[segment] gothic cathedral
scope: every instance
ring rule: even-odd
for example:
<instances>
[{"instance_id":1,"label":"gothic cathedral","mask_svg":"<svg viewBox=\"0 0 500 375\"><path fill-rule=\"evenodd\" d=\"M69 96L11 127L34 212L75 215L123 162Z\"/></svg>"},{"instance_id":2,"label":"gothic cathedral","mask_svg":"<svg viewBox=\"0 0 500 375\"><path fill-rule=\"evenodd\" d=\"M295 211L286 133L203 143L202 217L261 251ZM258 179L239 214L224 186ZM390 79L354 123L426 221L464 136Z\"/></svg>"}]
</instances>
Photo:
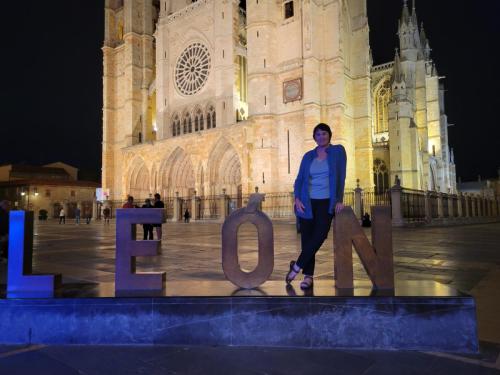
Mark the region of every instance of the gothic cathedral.
<instances>
[{"instance_id":1,"label":"gothic cathedral","mask_svg":"<svg viewBox=\"0 0 500 375\"><path fill-rule=\"evenodd\" d=\"M448 144L447 120L444 108L444 88L430 55L431 49L423 28L419 28L415 6L410 10L405 0L398 32L400 44L393 62L372 67L366 0L105 0L105 24L103 92L103 153L102 186L109 191L111 199L121 199L130 194L140 199L159 191L164 197L220 195L223 191L230 195L248 194L258 187L260 192L270 193L291 192L302 155L315 146L312 136L313 127L320 122L329 123L333 132L332 143L345 145L348 159L346 189L353 189L358 183L362 188L383 193L398 177L405 188L456 193L456 183L453 153Z\"/></svg>"}]
</instances>

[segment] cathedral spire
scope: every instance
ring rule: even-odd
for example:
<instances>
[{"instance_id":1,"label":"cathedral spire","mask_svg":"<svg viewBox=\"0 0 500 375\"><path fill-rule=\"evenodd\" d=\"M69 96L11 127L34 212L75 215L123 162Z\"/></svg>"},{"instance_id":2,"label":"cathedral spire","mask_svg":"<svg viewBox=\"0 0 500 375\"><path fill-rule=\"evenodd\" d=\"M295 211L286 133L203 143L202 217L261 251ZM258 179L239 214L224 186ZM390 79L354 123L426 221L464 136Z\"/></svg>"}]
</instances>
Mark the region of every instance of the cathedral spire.
<instances>
[{"instance_id":1,"label":"cathedral spire","mask_svg":"<svg viewBox=\"0 0 500 375\"><path fill-rule=\"evenodd\" d=\"M416 11L416 0L413 0L412 3L412 12L411 19L413 24L415 28L418 28L418 23Z\"/></svg>"},{"instance_id":2,"label":"cathedral spire","mask_svg":"<svg viewBox=\"0 0 500 375\"><path fill-rule=\"evenodd\" d=\"M407 3L407 0L404 0L403 8L400 23L403 24L408 24L408 23L410 19L410 15Z\"/></svg>"},{"instance_id":3,"label":"cathedral spire","mask_svg":"<svg viewBox=\"0 0 500 375\"><path fill-rule=\"evenodd\" d=\"M395 55L393 73L392 71L391 82L394 83L400 83L404 81L404 75L402 67L398 49L396 47Z\"/></svg>"},{"instance_id":4,"label":"cathedral spire","mask_svg":"<svg viewBox=\"0 0 500 375\"><path fill-rule=\"evenodd\" d=\"M421 45L424 46L427 41L426 33L425 32L423 23L422 21L420 29L420 33Z\"/></svg>"},{"instance_id":5,"label":"cathedral spire","mask_svg":"<svg viewBox=\"0 0 500 375\"><path fill-rule=\"evenodd\" d=\"M429 41L427 38L424 27L422 21L420 31L420 43L424 56L426 60L430 60L431 49L430 46Z\"/></svg>"}]
</instances>

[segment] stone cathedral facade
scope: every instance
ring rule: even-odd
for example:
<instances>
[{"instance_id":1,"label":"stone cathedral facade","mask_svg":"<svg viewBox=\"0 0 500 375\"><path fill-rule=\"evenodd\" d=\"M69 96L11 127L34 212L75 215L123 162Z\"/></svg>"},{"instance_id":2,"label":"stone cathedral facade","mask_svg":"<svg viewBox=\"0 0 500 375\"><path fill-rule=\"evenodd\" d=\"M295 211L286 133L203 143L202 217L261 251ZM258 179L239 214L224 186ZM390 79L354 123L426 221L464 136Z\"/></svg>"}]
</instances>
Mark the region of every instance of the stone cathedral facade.
<instances>
[{"instance_id":1,"label":"stone cathedral facade","mask_svg":"<svg viewBox=\"0 0 500 375\"><path fill-rule=\"evenodd\" d=\"M145 198L158 191L165 197L219 195L223 192L236 196L253 192L255 187L266 193L291 192L303 153L315 146L312 136L313 127L320 122L328 123L333 131L332 143L344 144L348 159L346 189L355 188L358 180L362 188L383 192L398 175L404 188L456 192L455 169L448 143L443 87L430 55L430 47L423 28L419 28L415 9L410 10L405 1L398 31L400 45L394 62L372 67L366 0L120 0L105 0L105 23L103 95L103 154L102 187L109 190L111 199L121 199L130 194L137 198Z\"/></svg>"}]
</instances>

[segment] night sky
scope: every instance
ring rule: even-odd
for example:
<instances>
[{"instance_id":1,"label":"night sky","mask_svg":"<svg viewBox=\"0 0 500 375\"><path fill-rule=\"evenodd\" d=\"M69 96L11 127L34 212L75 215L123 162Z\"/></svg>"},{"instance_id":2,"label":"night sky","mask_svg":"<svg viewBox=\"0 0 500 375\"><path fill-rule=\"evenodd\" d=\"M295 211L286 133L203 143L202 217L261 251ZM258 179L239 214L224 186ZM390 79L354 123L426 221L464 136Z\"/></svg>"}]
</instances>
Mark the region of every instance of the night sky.
<instances>
[{"instance_id":1,"label":"night sky","mask_svg":"<svg viewBox=\"0 0 500 375\"><path fill-rule=\"evenodd\" d=\"M1 59L0 112L0 164L21 162L36 164L63 161L88 171L86 177L99 176L101 160L102 120L102 48L104 23L104 1L55 0L46 2L34 1L11 1L3 3L0 27L3 38ZM495 57L500 40L500 25L497 20L500 13L500 2L491 0L472 3L465 0L417 0L417 11L419 22L423 21L439 74L446 77L446 111L450 122L456 126L449 128L450 144L454 149L458 175L464 180L475 180L478 176L495 177L500 166L500 134L498 117L500 80L497 72L499 65ZM397 43L397 21L401 13L402 0L368 0L371 45L375 64L392 61Z\"/></svg>"}]
</instances>

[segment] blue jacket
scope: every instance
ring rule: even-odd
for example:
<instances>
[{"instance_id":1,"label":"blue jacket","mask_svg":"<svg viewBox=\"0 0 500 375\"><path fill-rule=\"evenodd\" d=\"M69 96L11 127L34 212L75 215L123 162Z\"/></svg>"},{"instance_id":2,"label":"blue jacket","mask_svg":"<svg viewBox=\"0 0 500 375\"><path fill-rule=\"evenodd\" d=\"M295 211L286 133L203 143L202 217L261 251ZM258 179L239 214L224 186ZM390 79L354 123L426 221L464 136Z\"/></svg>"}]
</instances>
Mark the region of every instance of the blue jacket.
<instances>
[{"instance_id":1,"label":"blue jacket","mask_svg":"<svg viewBox=\"0 0 500 375\"><path fill-rule=\"evenodd\" d=\"M329 169L329 176L330 198L329 213L333 214L336 203L343 201L345 183L347 158L345 150L342 145L331 145L326 149ZM309 193L310 165L317 156L316 148L304 154L300 167L299 172L294 185L294 197L299 198L305 207L303 215L295 209L295 214L299 217L306 219L311 219L313 218Z\"/></svg>"}]
</instances>

